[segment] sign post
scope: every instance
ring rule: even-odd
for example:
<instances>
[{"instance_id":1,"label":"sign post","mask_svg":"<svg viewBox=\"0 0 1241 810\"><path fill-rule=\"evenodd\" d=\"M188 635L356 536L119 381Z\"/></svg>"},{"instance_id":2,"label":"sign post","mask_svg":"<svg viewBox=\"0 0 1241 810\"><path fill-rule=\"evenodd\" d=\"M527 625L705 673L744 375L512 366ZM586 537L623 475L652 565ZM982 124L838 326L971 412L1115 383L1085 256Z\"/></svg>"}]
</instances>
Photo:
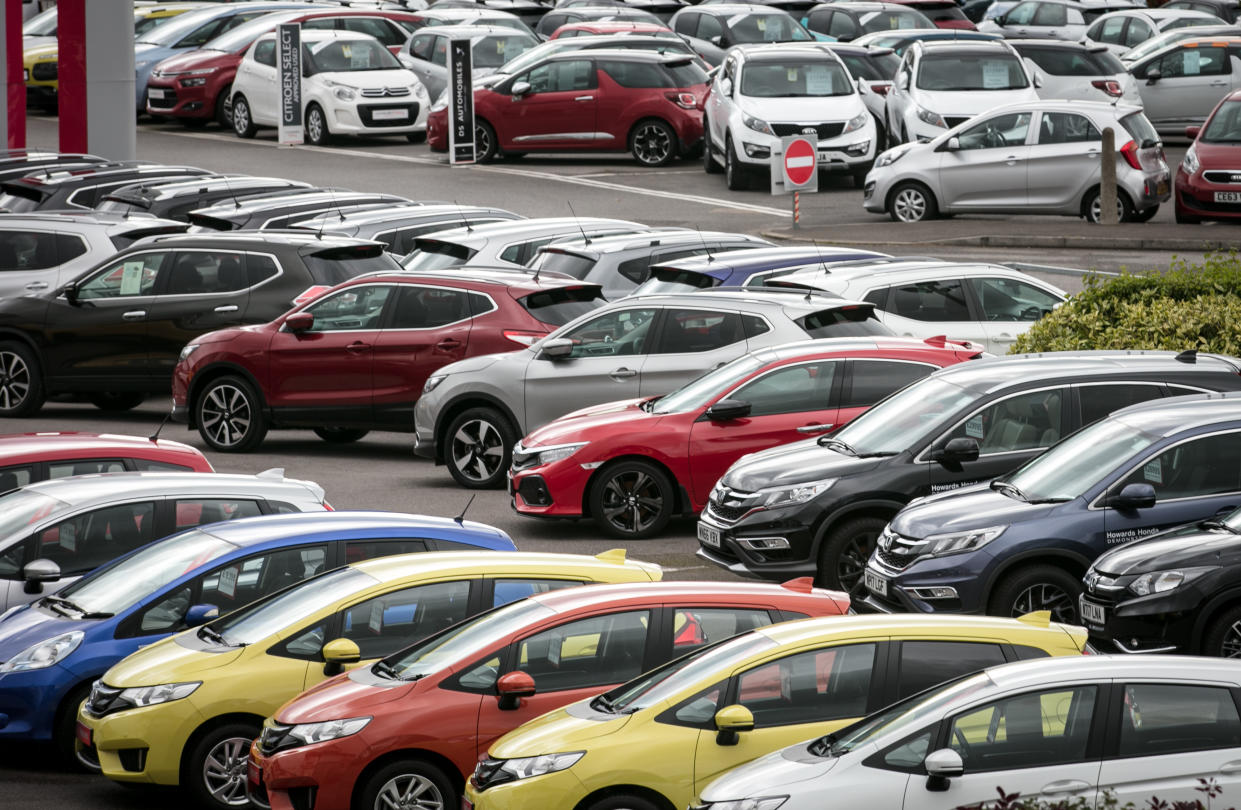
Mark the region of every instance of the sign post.
<instances>
[{"instance_id":1,"label":"sign post","mask_svg":"<svg viewBox=\"0 0 1241 810\"><path fill-rule=\"evenodd\" d=\"M304 142L302 107L302 55L300 41L300 23L279 24L277 35L277 59L281 112L278 130L278 142L282 145L300 144Z\"/></svg>"},{"instance_id":2,"label":"sign post","mask_svg":"<svg viewBox=\"0 0 1241 810\"><path fill-rule=\"evenodd\" d=\"M779 150L771 158L771 189L773 195L792 193L793 197L792 210L792 224L794 229L800 228L800 191L818 191L817 147L815 142L805 136L789 136L781 139Z\"/></svg>"},{"instance_id":3,"label":"sign post","mask_svg":"<svg viewBox=\"0 0 1241 810\"><path fill-rule=\"evenodd\" d=\"M476 159L475 128L472 79L472 53L469 39L455 39L450 41L448 66L449 82L449 156L451 165L475 163Z\"/></svg>"}]
</instances>

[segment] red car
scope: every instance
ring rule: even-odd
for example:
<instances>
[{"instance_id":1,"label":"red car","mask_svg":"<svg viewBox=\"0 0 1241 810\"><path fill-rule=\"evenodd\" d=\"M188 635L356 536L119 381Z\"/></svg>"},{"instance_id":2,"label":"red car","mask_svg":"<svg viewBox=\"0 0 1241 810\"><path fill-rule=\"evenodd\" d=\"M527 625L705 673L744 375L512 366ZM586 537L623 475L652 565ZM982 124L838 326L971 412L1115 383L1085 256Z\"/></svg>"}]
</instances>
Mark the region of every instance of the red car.
<instances>
[{"instance_id":1,"label":"red car","mask_svg":"<svg viewBox=\"0 0 1241 810\"><path fill-rule=\"evenodd\" d=\"M1241 91L1234 91L1222 99L1201 127L1186 127L1186 136L1193 141L1176 172L1174 202L1176 223L1197 223L1203 220L1241 220Z\"/></svg>"},{"instance_id":2,"label":"red car","mask_svg":"<svg viewBox=\"0 0 1241 810\"><path fill-rule=\"evenodd\" d=\"M691 55L663 55L652 51L599 49L553 53L526 71L475 91L476 157L484 163L502 154L521 155L528 152L605 151L630 151L641 164L659 167L702 146L703 108L708 78ZM428 143L433 151L448 151L448 110L446 101L431 108L427 125Z\"/></svg>"},{"instance_id":3,"label":"red car","mask_svg":"<svg viewBox=\"0 0 1241 810\"><path fill-rule=\"evenodd\" d=\"M559 274L473 268L429 274L370 274L351 279L267 324L219 330L193 339L183 350L173 376L174 412L184 415L212 449L245 453L258 447L269 428L292 427L311 428L327 442L354 442L372 429L413 431L413 408L430 374L441 366L470 356L515 350L528 345L572 319L604 303L600 287Z\"/></svg>"},{"instance_id":4,"label":"red car","mask_svg":"<svg viewBox=\"0 0 1241 810\"><path fill-rule=\"evenodd\" d=\"M490 611L374 664L324 682L279 708L250 749L249 781L251 795L276 810L343 810L389 806L460 808L464 780L494 740L534 717L606 690L707 644L782 620L845 614L850 602L845 594L812 588L809 577L781 585L697 582L667 582L579 587L542 594ZM403 788L411 782L420 788L412 805L377 803L379 791L395 783ZM360 727L346 718L371 718Z\"/></svg>"},{"instance_id":5,"label":"red car","mask_svg":"<svg viewBox=\"0 0 1241 810\"><path fill-rule=\"evenodd\" d=\"M319 11L280 11L255 18L208 42L204 47L165 59L155 67L147 84L147 112L152 115L176 118L188 125L204 125L213 120L231 130L231 112L228 108L231 87L239 64L254 41L281 23L300 22L304 29L345 29L374 36L395 54L408 38L416 18L412 13L374 9L352 10L338 8Z\"/></svg>"},{"instance_id":6,"label":"red car","mask_svg":"<svg viewBox=\"0 0 1241 810\"><path fill-rule=\"evenodd\" d=\"M821 436L835 430L890 393L942 367L981 356L979 351L935 337L927 340L877 337L822 339L762 349L736 359L664 397L614 402L580 410L548 423L521 440L513 449L510 485L514 510L524 515L552 518L592 517L603 531L612 536L638 540L660 533L674 514L700 513L718 479L740 456L784 443Z\"/></svg>"},{"instance_id":7,"label":"red car","mask_svg":"<svg viewBox=\"0 0 1241 810\"><path fill-rule=\"evenodd\" d=\"M552 33L549 39L583 36L594 36L624 34L680 38L665 25L638 21L610 20L612 21L588 21L569 23L561 26Z\"/></svg>"},{"instance_id":8,"label":"red car","mask_svg":"<svg viewBox=\"0 0 1241 810\"><path fill-rule=\"evenodd\" d=\"M135 436L78 432L48 432L0 435L0 493L39 481L75 475L127 471L175 471L214 472L211 465L198 449L175 441Z\"/></svg>"}]
</instances>

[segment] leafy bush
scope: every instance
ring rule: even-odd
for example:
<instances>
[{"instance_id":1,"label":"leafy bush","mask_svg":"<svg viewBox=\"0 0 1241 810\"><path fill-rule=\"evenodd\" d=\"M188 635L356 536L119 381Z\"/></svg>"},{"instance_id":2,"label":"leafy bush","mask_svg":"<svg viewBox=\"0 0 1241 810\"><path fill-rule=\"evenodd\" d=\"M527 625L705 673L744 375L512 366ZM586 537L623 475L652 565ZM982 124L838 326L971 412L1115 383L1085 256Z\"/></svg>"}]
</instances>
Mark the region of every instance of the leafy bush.
<instances>
[{"instance_id":1,"label":"leafy bush","mask_svg":"<svg viewBox=\"0 0 1241 810\"><path fill-rule=\"evenodd\" d=\"M1013 353L1107 349L1162 349L1179 351L1189 349L1241 356L1241 258L1235 253L1208 255L1200 266L1177 260L1166 274L1135 275L1126 273L1115 277L1087 276L1084 290L1035 324L1013 344Z\"/></svg>"},{"instance_id":2,"label":"leafy bush","mask_svg":"<svg viewBox=\"0 0 1241 810\"><path fill-rule=\"evenodd\" d=\"M1122 806L1111 791L1104 791L1097 806L1100 810L1211 810L1211 801L1223 792L1216 781L1198 778L1199 786L1194 789L1205 797L1205 803L1200 799L1169 802L1153 797L1140 806L1130 802ZM959 807L955 810L1092 810L1096 805L1084 797L1054 800L1024 799L1015 793L1007 794L1002 787L997 787L998 798L992 801Z\"/></svg>"}]
</instances>

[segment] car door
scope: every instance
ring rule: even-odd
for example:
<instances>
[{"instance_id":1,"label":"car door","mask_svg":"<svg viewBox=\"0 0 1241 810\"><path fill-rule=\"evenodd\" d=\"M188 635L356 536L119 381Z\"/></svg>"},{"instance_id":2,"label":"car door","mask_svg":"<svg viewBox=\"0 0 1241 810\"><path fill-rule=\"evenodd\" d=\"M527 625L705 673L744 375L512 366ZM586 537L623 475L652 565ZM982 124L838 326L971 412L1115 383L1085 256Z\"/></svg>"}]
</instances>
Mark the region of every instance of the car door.
<instances>
[{"instance_id":1,"label":"car door","mask_svg":"<svg viewBox=\"0 0 1241 810\"><path fill-rule=\"evenodd\" d=\"M733 104L732 99L737 79L738 57L732 56L725 60L721 69L716 77L707 101L707 124L710 128L710 139L712 144L717 146L723 160L723 150L728 130L730 117Z\"/></svg>"},{"instance_id":2,"label":"car door","mask_svg":"<svg viewBox=\"0 0 1241 810\"><path fill-rule=\"evenodd\" d=\"M20 229L10 228L0 229L0 288L10 294L37 293L61 284L65 265L89 250L81 235L24 227Z\"/></svg>"},{"instance_id":3,"label":"car door","mask_svg":"<svg viewBox=\"0 0 1241 810\"><path fill-rule=\"evenodd\" d=\"M1016 338L1029 329L1031 324L1050 312L1063 301L1058 295L1022 280L1003 277L976 277L966 279L981 313L988 351L1000 355L1007 354Z\"/></svg>"},{"instance_id":4,"label":"car door","mask_svg":"<svg viewBox=\"0 0 1241 810\"><path fill-rule=\"evenodd\" d=\"M884 310L877 309L875 315L900 334L922 337L938 334L946 335L950 340L968 340L983 344L987 342L986 332L971 310L969 295L961 278L948 278L937 281L912 282L892 285ZM904 329L898 319L906 319Z\"/></svg>"},{"instance_id":5,"label":"car door","mask_svg":"<svg viewBox=\"0 0 1241 810\"><path fill-rule=\"evenodd\" d=\"M1069 38L1069 10L1066 6L1056 3L1040 3L1025 35L1034 38ZM1080 13L1073 10L1077 17L1080 23Z\"/></svg>"},{"instance_id":6,"label":"car door","mask_svg":"<svg viewBox=\"0 0 1241 810\"><path fill-rule=\"evenodd\" d=\"M1029 148L1027 175L1028 203L1031 208L1064 211L1077 211L1086 189L1098 184L1102 146L1102 134L1088 117L1075 113L1042 111L1036 124L1036 136Z\"/></svg>"},{"instance_id":7,"label":"car door","mask_svg":"<svg viewBox=\"0 0 1241 810\"><path fill-rule=\"evenodd\" d=\"M425 78L420 76L431 100L437 99L447 86L448 81L447 64L449 45L448 37L437 34L431 54L431 58L424 70Z\"/></svg>"},{"instance_id":8,"label":"car door","mask_svg":"<svg viewBox=\"0 0 1241 810\"><path fill-rule=\"evenodd\" d=\"M737 312L704 308L670 307L665 308L647 358L640 371L639 396L646 397L666 394L699 376L740 356L748 350L741 316Z\"/></svg>"},{"instance_id":9,"label":"car door","mask_svg":"<svg viewBox=\"0 0 1241 810\"><path fill-rule=\"evenodd\" d=\"M1134 70L1146 115L1158 129L1185 123L1201 123L1232 85L1233 61L1225 47L1181 45ZM1151 69L1158 71L1158 77L1151 75Z\"/></svg>"},{"instance_id":10,"label":"car door","mask_svg":"<svg viewBox=\"0 0 1241 810\"><path fill-rule=\"evenodd\" d=\"M1035 15L1042 4L1037 2L1025 2L1018 4L1008 11L996 22L1004 36L1024 38L1036 35L1031 31Z\"/></svg>"},{"instance_id":11,"label":"car door","mask_svg":"<svg viewBox=\"0 0 1241 810\"><path fill-rule=\"evenodd\" d=\"M441 37L434 33L428 28L413 34L408 44L408 54L401 54L401 62L412 71L423 85L427 87L432 100L438 97L432 92L429 83L432 68L431 61L437 42Z\"/></svg>"},{"instance_id":12,"label":"car door","mask_svg":"<svg viewBox=\"0 0 1241 810\"><path fill-rule=\"evenodd\" d=\"M523 145L530 147L581 146L584 141L588 143L596 132L595 111L597 102L598 84L594 60L584 58L558 59L546 62L516 77L510 87L523 82L530 85L530 91L521 96L513 95L493 124L503 147L519 150Z\"/></svg>"},{"instance_id":13,"label":"car door","mask_svg":"<svg viewBox=\"0 0 1241 810\"><path fill-rule=\"evenodd\" d=\"M989 117L962 131L957 137L959 148L940 151L938 199L942 210L965 210L1021 209L1028 205L1027 172L1030 149L1027 143L1032 115L1030 111L1013 111Z\"/></svg>"},{"instance_id":14,"label":"car door","mask_svg":"<svg viewBox=\"0 0 1241 810\"><path fill-rule=\"evenodd\" d=\"M280 106L278 97L277 82L276 44L274 39L268 38L259 41L238 67L238 87L247 97L252 118L256 124L273 126L278 123Z\"/></svg>"}]
</instances>

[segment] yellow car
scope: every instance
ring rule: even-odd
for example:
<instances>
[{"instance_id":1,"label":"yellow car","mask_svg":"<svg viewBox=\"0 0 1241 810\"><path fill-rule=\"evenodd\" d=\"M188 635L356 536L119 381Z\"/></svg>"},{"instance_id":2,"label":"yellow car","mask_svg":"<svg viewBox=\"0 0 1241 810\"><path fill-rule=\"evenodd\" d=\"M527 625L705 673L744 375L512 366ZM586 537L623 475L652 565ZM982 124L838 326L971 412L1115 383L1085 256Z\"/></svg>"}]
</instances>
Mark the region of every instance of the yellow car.
<instances>
[{"instance_id":1,"label":"yellow car","mask_svg":"<svg viewBox=\"0 0 1241 810\"><path fill-rule=\"evenodd\" d=\"M686 656L597 697L542 715L495 741L467 784L465 806L480 810L522 810L550 806L586 810L655 810L688 807L698 792L721 773L763 755L840 728L885 705L939 683L993 665L1029 658L1081 654L1087 637L1083 628L1050 623L1047 611L1015 619L963 616L854 616L801 620L758 629Z\"/></svg>"},{"instance_id":2,"label":"yellow car","mask_svg":"<svg viewBox=\"0 0 1241 810\"><path fill-rule=\"evenodd\" d=\"M139 650L106 671L79 712L78 746L92 747L105 776L116 781L185 786L207 806L221 808L245 803L248 751L265 718L292 697L350 665L383 657L479 612L531 594L588 583L623 583L661 580L662 572L657 565L625 560L623 551L606 552L596 557L563 554L471 551L431 552L369 560L321 574L231 614Z\"/></svg>"}]
</instances>

